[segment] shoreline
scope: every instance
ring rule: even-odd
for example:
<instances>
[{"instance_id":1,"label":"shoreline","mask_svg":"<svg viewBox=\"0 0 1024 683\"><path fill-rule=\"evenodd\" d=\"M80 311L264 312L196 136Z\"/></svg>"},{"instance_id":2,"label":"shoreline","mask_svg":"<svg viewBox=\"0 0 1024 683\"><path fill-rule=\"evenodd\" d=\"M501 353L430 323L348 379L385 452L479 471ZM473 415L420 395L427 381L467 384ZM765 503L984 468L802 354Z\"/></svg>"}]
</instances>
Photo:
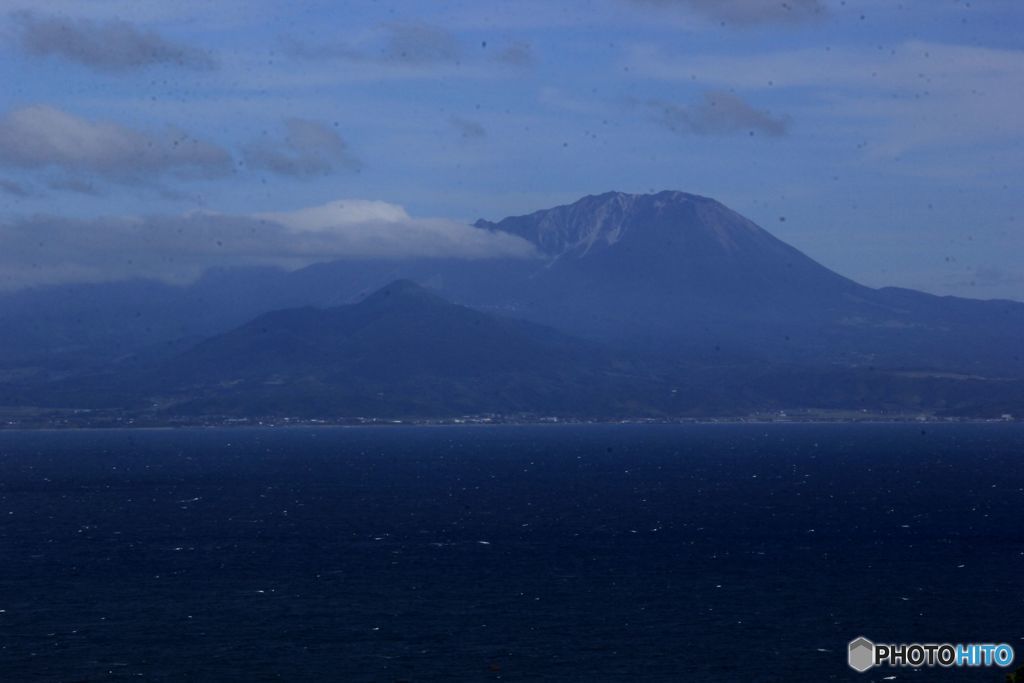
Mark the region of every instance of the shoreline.
<instances>
[{"instance_id":1,"label":"shoreline","mask_svg":"<svg viewBox=\"0 0 1024 683\"><path fill-rule=\"evenodd\" d=\"M413 427L465 427L596 426L775 425L818 425L881 424L904 425L981 424L1016 424L1024 421L1016 417L920 416L866 414L862 416L819 415L776 415L760 414L741 416L658 418L572 418L550 416L465 416L446 418L308 418L284 417L239 418L222 416L205 416L193 418L150 419L131 416L108 417L86 416L79 414L71 416L0 417L0 432L59 431L226 429L269 429L323 427L345 428L362 427L392 428Z\"/></svg>"}]
</instances>

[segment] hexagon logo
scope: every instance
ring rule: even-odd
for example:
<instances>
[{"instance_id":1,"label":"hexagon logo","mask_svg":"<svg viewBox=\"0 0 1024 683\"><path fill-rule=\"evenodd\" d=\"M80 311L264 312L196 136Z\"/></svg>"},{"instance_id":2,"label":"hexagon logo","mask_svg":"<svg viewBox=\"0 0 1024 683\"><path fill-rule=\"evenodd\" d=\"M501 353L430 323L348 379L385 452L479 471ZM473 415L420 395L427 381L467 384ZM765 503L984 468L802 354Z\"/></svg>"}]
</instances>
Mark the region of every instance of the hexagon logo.
<instances>
[{"instance_id":1,"label":"hexagon logo","mask_svg":"<svg viewBox=\"0 0 1024 683\"><path fill-rule=\"evenodd\" d=\"M858 672L863 673L874 666L874 643L862 636L850 642L848 646L848 663L851 668Z\"/></svg>"}]
</instances>

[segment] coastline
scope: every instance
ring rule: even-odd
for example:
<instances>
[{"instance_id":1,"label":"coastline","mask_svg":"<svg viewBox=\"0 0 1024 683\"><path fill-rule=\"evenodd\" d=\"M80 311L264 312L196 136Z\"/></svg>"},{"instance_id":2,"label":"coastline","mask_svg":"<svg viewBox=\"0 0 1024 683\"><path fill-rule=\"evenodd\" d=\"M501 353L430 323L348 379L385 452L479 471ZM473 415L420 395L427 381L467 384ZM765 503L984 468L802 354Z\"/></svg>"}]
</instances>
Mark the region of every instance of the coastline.
<instances>
[{"instance_id":1,"label":"coastline","mask_svg":"<svg viewBox=\"0 0 1024 683\"><path fill-rule=\"evenodd\" d=\"M741 415L658 417L598 417L548 416L525 414L503 415L467 415L431 418L419 417L376 417L354 416L315 418L284 416L260 416L246 417L215 415L158 417L89 411L49 412L32 415L13 415L0 413L0 431L117 430L229 429L248 428L275 429L293 427L347 427L504 426L712 425L774 425L797 424L834 425L859 424L929 425L946 424L1012 424L1024 422L1020 417L939 416L930 414L920 414L841 411L813 411L805 410Z\"/></svg>"}]
</instances>

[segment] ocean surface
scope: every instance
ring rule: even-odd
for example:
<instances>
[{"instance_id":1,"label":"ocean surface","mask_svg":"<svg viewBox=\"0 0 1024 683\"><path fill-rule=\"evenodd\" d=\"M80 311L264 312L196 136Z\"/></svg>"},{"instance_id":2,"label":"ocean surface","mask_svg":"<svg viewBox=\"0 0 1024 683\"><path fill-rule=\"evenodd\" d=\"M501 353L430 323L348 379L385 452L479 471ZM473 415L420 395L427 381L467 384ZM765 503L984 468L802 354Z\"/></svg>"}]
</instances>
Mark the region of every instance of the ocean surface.
<instances>
[{"instance_id":1,"label":"ocean surface","mask_svg":"<svg viewBox=\"0 0 1024 683\"><path fill-rule=\"evenodd\" d=\"M877 642L1010 642L1024 665L1024 425L789 425L755 425L315 428L0 432L0 681L202 680L393 681L1004 681L1003 670L878 669L858 675L846 665L846 643L861 634Z\"/></svg>"}]
</instances>

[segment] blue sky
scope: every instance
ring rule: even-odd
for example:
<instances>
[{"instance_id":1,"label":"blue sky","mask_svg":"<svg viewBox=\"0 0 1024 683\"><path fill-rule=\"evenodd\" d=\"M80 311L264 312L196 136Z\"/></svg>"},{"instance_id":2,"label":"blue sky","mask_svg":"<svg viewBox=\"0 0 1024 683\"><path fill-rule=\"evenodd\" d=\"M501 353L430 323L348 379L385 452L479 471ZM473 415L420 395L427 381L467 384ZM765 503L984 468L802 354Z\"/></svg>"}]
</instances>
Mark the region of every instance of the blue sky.
<instances>
[{"instance_id":1,"label":"blue sky","mask_svg":"<svg viewBox=\"0 0 1024 683\"><path fill-rule=\"evenodd\" d=\"M413 2L50 2L0 1L0 244L0 287L145 275L185 282L209 265L271 263L293 267L319 258L348 256L517 254L523 246L474 234L465 222L528 212L612 189L634 192L675 189L713 196L835 270L873 286L898 285L963 296L1024 298L1024 241L1021 182L1024 171L1024 6L1014 0L788 0L628 0Z\"/></svg>"}]
</instances>

